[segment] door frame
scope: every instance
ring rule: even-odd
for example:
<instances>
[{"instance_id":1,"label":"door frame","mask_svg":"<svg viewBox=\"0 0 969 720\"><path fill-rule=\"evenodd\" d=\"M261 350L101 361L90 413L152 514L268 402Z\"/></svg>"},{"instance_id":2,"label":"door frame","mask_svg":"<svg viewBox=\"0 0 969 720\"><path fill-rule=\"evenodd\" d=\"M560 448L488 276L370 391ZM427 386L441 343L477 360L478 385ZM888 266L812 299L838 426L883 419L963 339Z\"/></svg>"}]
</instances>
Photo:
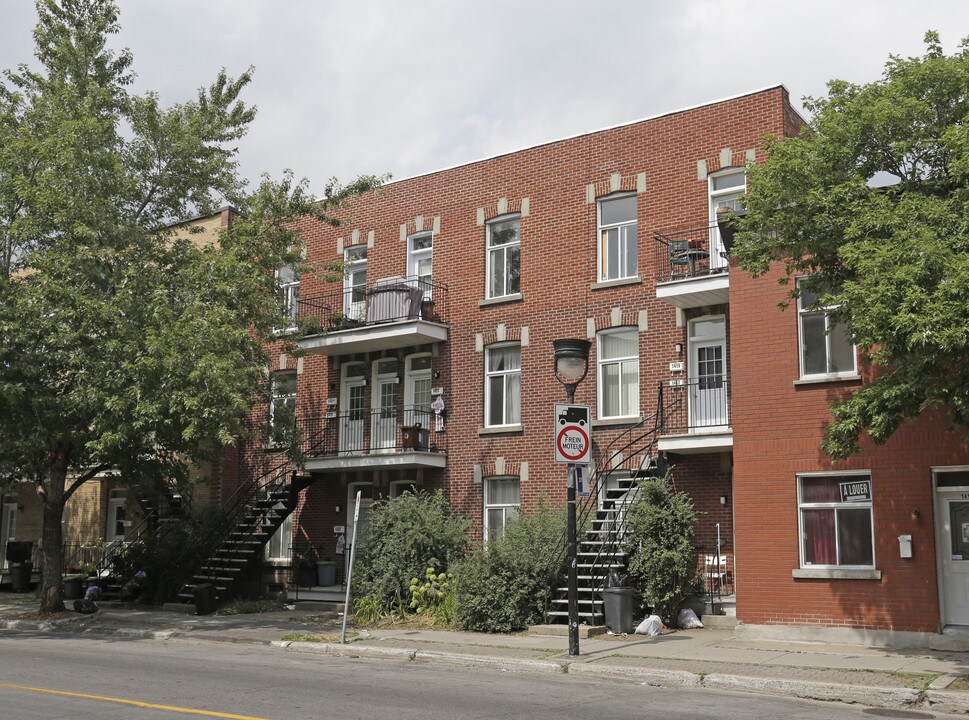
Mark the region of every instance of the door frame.
<instances>
[{"instance_id":1,"label":"door frame","mask_svg":"<svg viewBox=\"0 0 969 720\"><path fill-rule=\"evenodd\" d=\"M933 510L935 530L937 587L939 610L939 626L940 630L950 625L957 625L948 621L946 603L946 576L944 564L944 557L946 550L950 548L948 502L955 495L964 495L969 496L969 485L945 487L938 487L939 474L949 471L969 472L969 466L946 466L932 467Z\"/></svg>"},{"instance_id":2,"label":"door frame","mask_svg":"<svg viewBox=\"0 0 969 720\"><path fill-rule=\"evenodd\" d=\"M8 499L8 496L3 496L0 505L0 540L0 553L2 553L3 561L2 566L4 569L8 567L8 563L6 553L7 542L16 540L16 518L18 507L16 499L12 500ZM13 532L11 533L11 525L13 525ZM14 522L11 523L11 515Z\"/></svg>"},{"instance_id":3,"label":"door frame","mask_svg":"<svg viewBox=\"0 0 969 720\"><path fill-rule=\"evenodd\" d=\"M366 412L365 406L359 409L360 416L359 420L352 419L350 406L351 394L351 388L365 388L367 384L366 371L366 364L361 361L342 363L340 386L340 404L338 438L338 445L339 453L344 455L355 454L362 454L364 443ZM359 367L361 371L360 375L349 376L348 370ZM360 423L359 433L351 433L351 423ZM352 440L358 440L359 447L352 447ZM365 391L361 396L361 400L365 400Z\"/></svg>"},{"instance_id":4,"label":"door frame","mask_svg":"<svg viewBox=\"0 0 969 720\"><path fill-rule=\"evenodd\" d=\"M109 543L115 543L123 541L125 534L124 530L119 536L117 533L117 522L116 513L118 509L126 510L128 505L127 490L116 488L108 491L107 506L107 516L105 526L105 540ZM126 519L122 517L122 525Z\"/></svg>"},{"instance_id":5,"label":"door frame","mask_svg":"<svg viewBox=\"0 0 969 720\"><path fill-rule=\"evenodd\" d=\"M400 381L399 376L399 361L393 358L379 358L372 363L371 376L372 380L370 422L370 452L392 452L396 449L397 441L398 414ZM395 387L393 404L388 417L384 417L382 389L384 385L391 385ZM380 363L394 361L395 366L392 372L378 373ZM385 422L390 426L390 433L386 432Z\"/></svg>"},{"instance_id":6,"label":"door frame","mask_svg":"<svg viewBox=\"0 0 969 720\"><path fill-rule=\"evenodd\" d=\"M688 409L688 424L691 429L698 428L704 431L716 431L729 426L729 410L727 349L726 326L726 316L722 314L701 316L688 321L687 332L688 367L687 372L689 392ZM713 424L693 424L699 407L696 399L700 391L698 381L699 381L697 352L700 347L722 347L722 374L723 381L722 390L722 417L716 419L723 421ZM693 329L698 322L719 321L722 331L717 335L705 335L694 338Z\"/></svg>"}]
</instances>

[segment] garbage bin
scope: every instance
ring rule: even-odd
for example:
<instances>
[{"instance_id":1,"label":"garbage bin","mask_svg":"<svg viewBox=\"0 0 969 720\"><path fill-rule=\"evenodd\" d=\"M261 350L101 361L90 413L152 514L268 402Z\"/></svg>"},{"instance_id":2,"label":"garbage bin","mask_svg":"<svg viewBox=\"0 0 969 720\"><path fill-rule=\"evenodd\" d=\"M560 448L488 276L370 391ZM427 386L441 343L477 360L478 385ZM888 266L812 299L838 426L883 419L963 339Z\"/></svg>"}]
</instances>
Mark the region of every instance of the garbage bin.
<instances>
[{"instance_id":1,"label":"garbage bin","mask_svg":"<svg viewBox=\"0 0 969 720\"><path fill-rule=\"evenodd\" d=\"M32 563L28 562L19 562L17 563L10 563L9 567L11 575L12 592L19 593L25 593L29 591L32 571Z\"/></svg>"},{"instance_id":2,"label":"garbage bin","mask_svg":"<svg viewBox=\"0 0 969 720\"><path fill-rule=\"evenodd\" d=\"M212 614L216 609L216 589L214 585L210 583L203 583L195 586L194 591L195 615L205 615Z\"/></svg>"},{"instance_id":3,"label":"garbage bin","mask_svg":"<svg viewBox=\"0 0 969 720\"><path fill-rule=\"evenodd\" d=\"M634 632L633 615L633 588L627 587L610 587L603 590L605 621L609 630L615 634L630 633Z\"/></svg>"},{"instance_id":4,"label":"garbage bin","mask_svg":"<svg viewBox=\"0 0 969 720\"><path fill-rule=\"evenodd\" d=\"M317 564L318 578L318 585L322 587L330 587L335 585L335 581L336 567L334 562L330 561L322 561Z\"/></svg>"},{"instance_id":5,"label":"garbage bin","mask_svg":"<svg viewBox=\"0 0 969 720\"><path fill-rule=\"evenodd\" d=\"M82 582L83 584L83 576L79 575L64 575L64 596L65 600L75 600L82 599L83 595Z\"/></svg>"}]
</instances>

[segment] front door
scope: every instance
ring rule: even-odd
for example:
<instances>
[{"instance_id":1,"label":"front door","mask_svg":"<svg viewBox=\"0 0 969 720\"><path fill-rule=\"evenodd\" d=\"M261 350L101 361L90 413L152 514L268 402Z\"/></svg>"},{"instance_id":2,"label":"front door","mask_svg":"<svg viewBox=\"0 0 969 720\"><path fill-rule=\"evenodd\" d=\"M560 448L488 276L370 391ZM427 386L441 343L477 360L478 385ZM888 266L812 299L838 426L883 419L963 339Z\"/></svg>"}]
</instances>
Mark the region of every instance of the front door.
<instances>
[{"instance_id":1,"label":"front door","mask_svg":"<svg viewBox=\"0 0 969 720\"><path fill-rule=\"evenodd\" d=\"M2 507L2 513L0 533L0 550L3 554L3 567L7 567L6 553L7 543L16 539L16 529L17 505L15 501L13 502L5 502Z\"/></svg>"},{"instance_id":2,"label":"front door","mask_svg":"<svg viewBox=\"0 0 969 720\"><path fill-rule=\"evenodd\" d=\"M366 386L363 363L346 363L343 368L340 401L341 405L339 445L341 454L358 454L363 451L364 443L364 429Z\"/></svg>"},{"instance_id":3,"label":"front door","mask_svg":"<svg viewBox=\"0 0 969 720\"><path fill-rule=\"evenodd\" d=\"M397 404L398 392L397 359L383 359L375 362L373 368L373 384L371 414L371 450L376 451L392 451L396 445L397 423Z\"/></svg>"},{"instance_id":4,"label":"front door","mask_svg":"<svg viewBox=\"0 0 969 720\"><path fill-rule=\"evenodd\" d=\"M725 338L725 319L721 316L712 318L704 318L690 323L690 381L690 429L696 429L721 427L728 425Z\"/></svg>"},{"instance_id":5,"label":"front door","mask_svg":"<svg viewBox=\"0 0 969 720\"><path fill-rule=\"evenodd\" d=\"M125 532L126 506L127 502L126 491L122 490L112 490L108 502L106 530L105 537L106 541L111 544L124 540Z\"/></svg>"},{"instance_id":6,"label":"front door","mask_svg":"<svg viewBox=\"0 0 969 720\"><path fill-rule=\"evenodd\" d=\"M937 511L941 577L944 611L944 625L969 625L969 491L939 491L937 499Z\"/></svg>"}]
</instances>

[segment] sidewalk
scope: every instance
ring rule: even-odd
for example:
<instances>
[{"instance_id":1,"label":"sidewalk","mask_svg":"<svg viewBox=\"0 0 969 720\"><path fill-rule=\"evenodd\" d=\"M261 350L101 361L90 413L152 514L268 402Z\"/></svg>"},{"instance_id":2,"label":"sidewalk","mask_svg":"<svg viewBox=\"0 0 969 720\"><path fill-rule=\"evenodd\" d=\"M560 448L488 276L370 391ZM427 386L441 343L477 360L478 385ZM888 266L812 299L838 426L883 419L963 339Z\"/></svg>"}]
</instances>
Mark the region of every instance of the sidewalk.
<instances>
[{"instance_id":1,"label":"sidewalk","mask_svg":"<svg viewBox=\"0 0 969 720\"><path fill-rule=\"evenodd\" d=\"M392 658L405 661L446 662L524 672L568 673L590 678L671 687L706 688L855 703L876 707L930 710L939 713L969 713L969 654L921 650L889 650L859 646L746 640L736 639L732 630L710 628L671 632L658 637L605 635L580 640L580 657L569 659L567 636L499 635L415 628L348 630L348 645L339 645L340 619L336 614L301 608L257 614L196 616L143 607L106 606L93 616L67 615L53 623L18 618L37 609L37 597L0 593L0 628L133 639L194 640L265 644L283 651Z\"/></svg>"}]
</instances>

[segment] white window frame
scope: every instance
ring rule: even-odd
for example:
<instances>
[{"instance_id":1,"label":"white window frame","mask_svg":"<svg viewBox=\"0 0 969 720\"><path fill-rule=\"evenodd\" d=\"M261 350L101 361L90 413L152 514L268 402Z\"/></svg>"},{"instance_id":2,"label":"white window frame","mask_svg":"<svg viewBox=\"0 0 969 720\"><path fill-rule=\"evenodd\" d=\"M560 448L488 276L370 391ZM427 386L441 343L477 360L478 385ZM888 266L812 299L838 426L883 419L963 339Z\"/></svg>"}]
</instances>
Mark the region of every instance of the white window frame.
<instances>
[{"instance_id":1,"label":"white window frame","mask_svg":"<svg viewBox=\"0 0 969 720\"><path fill-rule=\"evenodd\" d=\"M485 347L484 366L485 376L484 399L484 422L486 427L516 427L520 425L521 419L521 343L503 343ZM518 349L518 369L491 371L490 366L491 354L496 351L512 349ZM501 385L503 404L502 422L492 424L490 416L492 379L503 378ZM518 379L518 404L511 414L508 402L507 404L509 378L516 375Z\"/></svg>"},{"instance_id":2,"label":"white window frame","mask_svg":"<svg viewBox=\"0 0 969 720\"><path fill-rule=\"evenodd\" d=\"M730 168L719 172L711 173L708 177L708 186L709 208L711 227L710 233L711 249L709 256L711 268L725 267L727 263L724 257L725 252L719 230L716 226L717 218L717 208L722 207L728 207L735 212L743 209L741 203L736 202L746 195L746 173L744 168ZM743 177L743 183L719 189L715 188L716 181L722 178L739 175Z\"/></svg>"},{"instance_id":3,"label":"white window frame","mask_svg":"<svg viewBox=\"0 0 969 720\"><path fill-rule=\"evenodd\" d=\"M596 203L597 213L597 275L599 283L634 278L638 277L638 198L636 193L615 193L597 199ZM634 200L633 206L637 208L632 220L609 223L603 223L603 205L615 201L631 198ZM608 244L604 245L605 235L612 230L618 230L618 242L617 247L619 252L618 273L615 277L609 275L607 258L608 252ZM628 254L631 247L635 255L631 263ZM632 242L630 246L627 234L632 231ZM633 265L630 271L626 269L629 264Z\"/></svg>"},{"instance_id":4,"label":"white window frame","mask_svg":"<svg viewBox=\"0 0 969 720\"><path fill-rule=\"evenodd\" d=\"M816 309L804 308L800 293L797 300L798 330L798 347L799 375L801 379L813 379L828 378L832 379L857 377L857 348L855 344L851 343L851 354L852 364L850 369L838 371L830 371L832 357L831 342L831 330L833 326L829 313L839 306L823 306ZM804 320L808 317L824 316L825 322L825 358L828 371L821 373L807 373L804 366L805 354L805 341ZM797 278L797 284L799 291L804 278Z\"/></svg>"},{"instance_id":5,"label":"white window frame","mask_svg":"<svg viewBox=\"0 0 969 720\"><path fill-rule=\"evenodd\" d=\"M802 569L821 570L872 570L876 568L876 549L874 533L875 520L872 501L862 502L824 502L810 503L802 502L802 479L824 477L855 477L868 480L874 496L874 486L870 470L861 470L857 471L825 472L806 472L796 474L796 493L798 528L799 564ZM805 563L805 555L806 532L804 526L803 513L804 509L833 509L835 517L835 529L836 557L840 560L841 552L838 525L838 509L865 509L869 510L872 556L872 561L870 565L829 564L825 565Z\"/></svg>"},{"instance_id":6,"label":"white window frame","mask_svg":"<svg viewBox=\"0 0 969 720\"><path fill-rule=\"evenodd\" d=\"M424 298L429 300L432 296L433 274L433 254L434 238L433 233L428 231L413 234L407 237L407 274L424 292ZM423 274L420 271L420 265L424 260L429 260L431 264L431 272ZM415 247L418 242L425 239L430 239L430 246L419 249Z\"/></svg>"},{"instance_id":7,"label":"white window frame","mask_svg":"<svg viewBox=\"0 0 969 720\"><path fill-rule=\"evenodd\" d=\"M295 329L297 325L300 276L291 266L287 265L276 269L275 274L277 293L279 303L281 324L275 329L278 333ZM289 279L283 280L285 273L289 273Z\"/></svg>"},{"instance_id":8,"label":"white window frame","mask_svg":"<svg viewBox=\"0 0 969 720\"><path fill-rule=\"evenodd\" d=\"M280 370L273 373L270 378L270 391L269 418L268 422L271 436L276 429L276 423L277 405L291 406L294 420L296 416L296 405L297 391L296 387L298 380L296 370ZM293 392L284 394L277 392L280 386L276 381L284 376L288 379L291 378L293 382Z\"/></svg>"},{"instance_id":9,"label":"white window frame","mask_svg":"<svg viewBox=\"0 0 969 720\"><path fill-rule=\"evenodd\" d=\"M347 317L356 320L364 320L366 312L367 268L369 247L364 244L347 247L344 251L344 306L343 311ZM363 283L354 283L354 276L361 271L363 272ZM354 295L359 288L360 296L359 300L354 300Z\"/></svg>"},{"instance_id":10,"label":"white window frame","mask_svg":"<svg viewBox=\"0 0 969 720\"><path fill-rule=\"evenodd\" d=\"M518 295L521 291L520 281L521 275L521 219L519 214L501 216L488 221L486 225L486 297L490 299ZM493 234L495 227L513 223L517 226L516 239L507 243L493 244ZM511 288L512 279L510 254L517 255L518 276L517 278L518 288ZM495 289L495 279L501 279L499 291Z\"/></svg>"},{"instance_id":11,"label":"white window frame","mask_svg":"<svg viewBox=\"0 0 969 720\"><path fill-rule=\"evenodd\" d=\"M596 337L597 341L596 353L597 373L597 415L598 419L638 418L640 411L640 361L638 349L639 345L639 330L634 326L625 326L598 332ZM622 378L626 365L634 363L636 367L636 408L630 408L620 407L621 412L616 415L606 415L604 384L606 376L605 367L617 364L619 370L620 386L620 405L627 394L622 391ZM635 333L637 351L635 355L612 357L608 358L604 357L603 346L603 338L611 335L624 334Z\"/></svg>"},{"instance_id":12,"label":"white window frame","mask_svg":"<svg viewBox=\"0 0 969 720\"><path fill-rule=\"evenodd\" d=\"M276 562L292 560L292 546L293 520L292 511L286 515L283 521L266 544L264 557L267 561ZM282 502L278 505L282 506Z\"/></svg>"},{"instance_id":13,"label":"white window frame","mask_svg":"<svg viewBox=\"0 0 969 720\"><path fill-rule=\"evenodd\" d=\"M483 538L485 546L492 539L490 535L488 517L491 510L500 511L502 516L501 531L503 536L512 523L517 519L521 512L521 481L519 476L512 475L489 476L483 479L484 504L483 521ZM514 481L518 483L518 503L503 503L493 502L491 496L493 492L492 487L492 482L504 482L507 481ZM510 513L515 513L511 517Z\"/></svg>"}]
</instances>

